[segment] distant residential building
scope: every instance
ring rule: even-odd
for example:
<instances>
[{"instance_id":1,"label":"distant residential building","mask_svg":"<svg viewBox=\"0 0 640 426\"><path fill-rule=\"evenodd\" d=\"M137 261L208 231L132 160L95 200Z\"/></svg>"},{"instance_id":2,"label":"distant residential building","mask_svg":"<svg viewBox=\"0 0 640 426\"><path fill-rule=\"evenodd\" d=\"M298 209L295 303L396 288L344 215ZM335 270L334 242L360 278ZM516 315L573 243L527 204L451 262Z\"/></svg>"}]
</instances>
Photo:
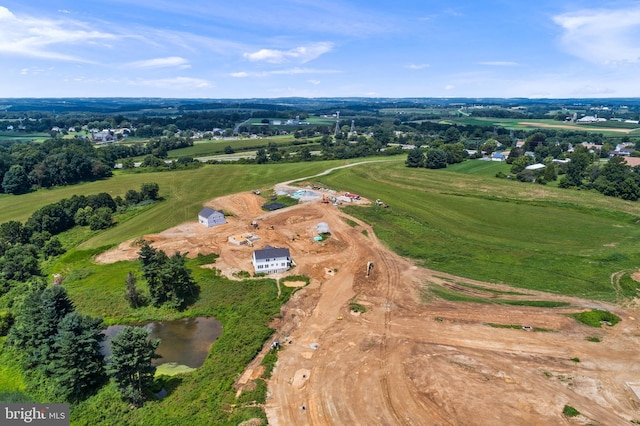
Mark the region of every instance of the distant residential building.
<instances>
[{"instance_id":1,"label":"distant residential building","mask_svg":"<svg viewBox=\"0 0 640 426\"><path fill-rule=\"evenodd\" d=\"M505 155L501 152L494 152L491 157L491 161L505 161L506 159Z\"/></svg>"}]
</instances>

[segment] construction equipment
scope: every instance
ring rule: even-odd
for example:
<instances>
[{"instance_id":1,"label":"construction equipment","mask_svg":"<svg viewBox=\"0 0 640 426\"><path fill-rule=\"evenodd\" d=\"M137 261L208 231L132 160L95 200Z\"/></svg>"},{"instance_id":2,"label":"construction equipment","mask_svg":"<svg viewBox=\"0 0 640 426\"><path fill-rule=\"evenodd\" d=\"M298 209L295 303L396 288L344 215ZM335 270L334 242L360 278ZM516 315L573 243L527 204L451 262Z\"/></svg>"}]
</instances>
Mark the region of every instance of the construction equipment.
<instances>
[{"instance_id":1,"label":"construction equipment","mask_svg":"<svg viewBox=\"0 0 640 426\"><path fill-rule=\"evenodd\" d=\"M372 261L369 261L367 264L367 270L366 277L368 278L370 274L370 272L373 268L374 265Z\"/></svg>"}]
</instances>

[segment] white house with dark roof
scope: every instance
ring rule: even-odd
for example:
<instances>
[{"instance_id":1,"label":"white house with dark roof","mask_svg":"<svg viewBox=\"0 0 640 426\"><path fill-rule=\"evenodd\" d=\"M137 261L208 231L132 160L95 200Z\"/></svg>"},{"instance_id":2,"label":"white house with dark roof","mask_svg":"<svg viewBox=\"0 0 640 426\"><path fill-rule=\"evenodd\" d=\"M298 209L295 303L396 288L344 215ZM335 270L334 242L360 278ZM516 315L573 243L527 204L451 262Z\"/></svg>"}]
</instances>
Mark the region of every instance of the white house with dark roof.
<instances>
[{"instance_id":1,"label":"white house with dark roof","mask_svg":"<svg viewBox=\"0 0 640 426\"><path fill-rule=\"evenodd\" d=\"M256 273L265 273L267 274L285 272L290 268L292 261L290 257L290 253L288 248L279 248L267 246L263 249L254 251L252 255L252 262Z\"/></svg>"},{"instance_id":2,"label":"white house with dark roof","mask_svg":"<svg viewBox=\"0 0 640 426\"><path fill-rule=\"evenodd\" d=\"M208 227L212 227L218 225L227 223L225 217L222 211L216 210L208 207L204 207L200 212L198 216L198 222Z\"/></svg>"}]
</instances>

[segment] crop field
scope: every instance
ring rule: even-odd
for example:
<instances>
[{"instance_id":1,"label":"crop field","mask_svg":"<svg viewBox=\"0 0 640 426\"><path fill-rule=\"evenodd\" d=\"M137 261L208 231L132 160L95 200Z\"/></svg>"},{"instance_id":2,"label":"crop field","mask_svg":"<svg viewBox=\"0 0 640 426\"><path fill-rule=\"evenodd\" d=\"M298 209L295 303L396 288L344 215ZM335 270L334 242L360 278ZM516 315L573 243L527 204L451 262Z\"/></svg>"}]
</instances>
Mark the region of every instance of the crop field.
<instances>
[{"instance_id":1,"label":"crop field","mask_svg":"<svg viewBox=\"0 0 640 426\"><path fill-rule=\"evenodd\" d=\"M7 131L5 132L0 132L0 142L5 141L19 141L23 142L36 141L41 142L51 137L48 133L27 133L19 132Z\"/></svg>"},{"instance_id":2,"label":"crop field","mask_svg":"<svg viewBox=\"0 0 640 426\"><path fill-rule=\"evenodd\" d=\"M601 133L610 136L623 136L626 134L640 134L640 126L633 124L614 121L610 121L598 123L581 124L565 123L550 119L528 119L524 118L520 119L485 118L479 117L464 117L462 118L452 119L450 123L458 123L466 125L497 126L503 127L510 130L531 130L537 128L552 128L566 130L593 132Z\"/></svg>"},{"instance_id":3,"label":"crop field","mask_svg":"<svg viewBox=\"0 0 640 426\"><path fill-rule=\"evenodd\" d=\"M304 146L313 147L317 146L317 138L301 139L296 139L290 135L264 138L227 140L225 139L206 141L200 141L196 143L191 147L173 150L169 152L169 158L177 158L185 156L190 157L199 157L223 154L225 147L230 146L234 151L238 152L265 148L270 142L276 145L280 148L295 146Z\"/></svg>"},{"instance_id":4,"label":"crop field","mask_svg":"<svg viewBox=\"0 0 640 426\"><path fill-rule=\"evenodd\" d=\"M606 197L596 193L549 188L489 177L502 165L479 161L464 163L446 171L405 168L402 163L373 164L365 168L342 169L318 181L328 186L358 193L371 199L381 199L389 205L389 209L348 207L347 212L370 223L380 238L399 254L419 260L426 267L470 278L494 282L501 282L520 287L603 300L613 300L621 296L635 296L635 289L628 290L626 294L617 294L612 287L612 273L635 268L640 251L635 243L640 234L637 224L640 220L640 209L637 204Z\"/></svg>"}]
</instances>

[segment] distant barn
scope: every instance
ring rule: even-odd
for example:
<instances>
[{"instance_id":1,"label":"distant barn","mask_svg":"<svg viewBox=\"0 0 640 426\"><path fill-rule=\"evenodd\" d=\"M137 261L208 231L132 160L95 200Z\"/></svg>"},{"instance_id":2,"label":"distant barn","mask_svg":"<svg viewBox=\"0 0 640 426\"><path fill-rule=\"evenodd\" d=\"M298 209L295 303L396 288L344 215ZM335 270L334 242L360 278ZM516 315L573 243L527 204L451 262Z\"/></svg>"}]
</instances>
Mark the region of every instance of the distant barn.
<instances>
[{"instance_id":1,"label":"distant barn","mask_svg":"<svg viewBox=\"0 0 640 426\"><path fill-rule=\"evenodd\" d=\"M208 207L204 207L200 212L198 216L198 222L208 227L212 227L218 225L227 223L222 211L212 209Z\"/></svg>"}]
</instances>

